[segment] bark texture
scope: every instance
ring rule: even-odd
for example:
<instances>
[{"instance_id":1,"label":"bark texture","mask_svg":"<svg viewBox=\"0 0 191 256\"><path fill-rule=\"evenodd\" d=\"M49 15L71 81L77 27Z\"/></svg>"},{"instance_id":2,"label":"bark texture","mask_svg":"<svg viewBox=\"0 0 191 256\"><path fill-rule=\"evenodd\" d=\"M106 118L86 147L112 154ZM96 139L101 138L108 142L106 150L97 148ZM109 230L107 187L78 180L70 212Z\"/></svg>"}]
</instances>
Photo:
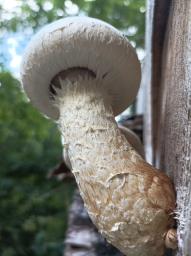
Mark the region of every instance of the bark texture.
<instances>
[{"instance_id":1,"label":"bark texture","mask_svg":"<svg viewBox=\"0 0 191 256\"><path fill-rule=\"evenodd\" d=\"M148 81L148 87L151 93L151 100L147 109L151 108L154 113L148 110L146 116L149 115L153 125L152 128L153 140L150 142L150 135L145 136L146 142L153 148L152 152L155 166L164 169L174 181L177 194L177 219L178 229L179 249L176 254L180 256L191 256L191 1L188 0L184 1L169 1L149 0L148 3L153 12L152 27L152 31L149 24L147 27L147 32L151 38L155 38L162 32L165 36L163 38L162 47L156 48L158 41L150 41L151 47L147 49L149 55L152 55L149 72L152 79ZM164 13L158 11L164 4L169 11ZM166 20L166 28L160 25L161 20Z\"/></svg>"}]
</instances>

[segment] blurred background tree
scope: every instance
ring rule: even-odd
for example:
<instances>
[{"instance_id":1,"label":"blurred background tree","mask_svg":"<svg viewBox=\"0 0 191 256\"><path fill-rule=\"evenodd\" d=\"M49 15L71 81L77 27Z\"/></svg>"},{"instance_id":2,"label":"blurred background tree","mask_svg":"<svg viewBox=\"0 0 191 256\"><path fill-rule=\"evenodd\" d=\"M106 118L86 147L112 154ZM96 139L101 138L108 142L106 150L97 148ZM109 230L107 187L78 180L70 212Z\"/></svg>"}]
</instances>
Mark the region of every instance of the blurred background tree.
<instances>
[{"instance_id":1,"label":"blurred background tree","mask_svg":"<svg viewBox=\"0 0 191 256\"><path fill-rule=\"evenodd\" d=\"M59 18L76 15L96 17L112 24L123 32L137 49L141 56L144 47L145 1L141 0L52 0L47 1L41 0L0 0L0 35L1 33L0 44L1 48L0 57L0 175L0 256L21 256L25 255L38 256L58 256L62 255L64 234L66 229L67 221L67 211L70 204L73 188L72 184L64 185L53 180L47 182L46 178L49 170L61 160L62 156L62 152L60 138L56 125L43 117L29 104L27 99L21 91L20 85L17 79L18 74L20 57L26 44L27 44L33 34L42 26ZM11 66L14 61L14 56L17 61Z\"/></svg>"}]
</instances>

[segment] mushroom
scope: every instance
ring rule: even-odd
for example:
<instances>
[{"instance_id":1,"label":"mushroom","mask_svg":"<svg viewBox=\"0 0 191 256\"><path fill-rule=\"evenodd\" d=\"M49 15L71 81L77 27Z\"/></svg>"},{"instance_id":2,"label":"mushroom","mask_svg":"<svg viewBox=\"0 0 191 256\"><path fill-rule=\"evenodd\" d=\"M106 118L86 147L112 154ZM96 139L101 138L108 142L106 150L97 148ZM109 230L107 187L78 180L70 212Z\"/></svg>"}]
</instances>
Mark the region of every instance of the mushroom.
<instances>
[{"instance_id":1,"label":"mushroom","mask_svg":"<svg viewBox=\"0 0 191 256\"><path fill-rule=\"evenodd\" d=\"M142 155L142 158L145 158L144 148L138 136L131 130L124 126L119 124L118 126L121 132L125 137L126 139L134 149L138 152L141 157Z\"/></svg>"},{"instance_id":2,"label":"mushroom","mask_svg":"<svg viewBox=\"0 0 191 256\"><path fill-rule=\"evenodd\" d=\"M110 25L96 19L81 17L73 17L59 20L48 25L38 32L26 49L22 63L21 78L24 89L33 104L45 115L56 120L68 149L68 153L74 175L86 208L92 220L106 239L126 255L132 256L160 256L164 255L166 236L174 225L173 212L175 208L175 193L171 181L164 173L160 172L149 164L137 153L119 130L114 117L128 107L135 98L138 90L141 76L140 65L135 52L124 35Z\"/></svg>"},{"instance_id":3,"label":"mushroom","mask_svg":"<svg viewBox=\"0 0 191 256\"><path fill-rule=\"evenodd\" d=\"M127 140L131 145L143 158L145 157L144 150L143 146L138 136L132 131L126 127L122 125L118 124L118 126L121 132L125 137ZM69 157L68 152L68 148L66 144L64 147L63 145L63 158L66 165L69 169L73 169L72 168ZM64 146L64 143L63 144Z\"/></svg>"}]
</instances>

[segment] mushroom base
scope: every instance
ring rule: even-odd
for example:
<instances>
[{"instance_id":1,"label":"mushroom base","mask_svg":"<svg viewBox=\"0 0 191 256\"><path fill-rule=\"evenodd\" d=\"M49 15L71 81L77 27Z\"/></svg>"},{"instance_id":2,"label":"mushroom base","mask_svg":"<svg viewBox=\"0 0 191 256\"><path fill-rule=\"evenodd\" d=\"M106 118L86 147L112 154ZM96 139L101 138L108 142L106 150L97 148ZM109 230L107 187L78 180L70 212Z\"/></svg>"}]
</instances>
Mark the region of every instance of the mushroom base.
<instances>
[{"instance_id":1,"label":"mushroom base","mask_svg":"<svg viewBox=\"0 0 191 256\"><path fill-rule=\"evenodd\" d=\"M169 229L173 226L173 219L172 215L175 205L175 197L173 188L170 179L164 174L158 171L147 163L139 156L119 130L115 121L110 104L110 100L106 95L102 88L102 82L95 79L86 79L82 78L77 81L60 80L60 89L56 88L55 104L60 109L60 118L58 123L67 148L72 167L72 171L75 176L82 197L89 214L92 220L106 239L120 250L126 255L131 256L160 256L164 255L165 245L165 235Z\"/></svg>"}]
</instances>

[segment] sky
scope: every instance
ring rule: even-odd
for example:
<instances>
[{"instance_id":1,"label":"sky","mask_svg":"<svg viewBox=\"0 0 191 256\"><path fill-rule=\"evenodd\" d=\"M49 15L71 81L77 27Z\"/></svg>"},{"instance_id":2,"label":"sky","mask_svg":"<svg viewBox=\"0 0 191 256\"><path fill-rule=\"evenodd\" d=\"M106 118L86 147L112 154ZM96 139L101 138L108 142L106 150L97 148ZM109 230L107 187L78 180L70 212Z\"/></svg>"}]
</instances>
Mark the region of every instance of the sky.
<instances>
[{"instance_id":1,"label":"sky","mask_svg":"<svg viewBox=\"0 0 191 256\"><path fill-rule=\"evenodd\" d=\"M27 32L26 29L23 37L23 33L7 33L5 32L3 36L3 44L2 48L1 48L3 52L6 52L6 66L18 79L19 77L19 70L22 57L23 50L26 46L33 32L30 28ZM22 14L21 8L21 0L0 0L0 4L3 8L4 12L2 12L1 17L3 19L11 19L15 14L20 15ZM68 1L65 1L65 11L66 11L68 15L75 15L79 13L79 9L77 5L73 4L70 0L66 0ZM37 6L34 0L27 0L27 4L29 5L32 10L38 11L38 4ZM49 1L44 1L43 9L47 11L52 9L53 8L53 4ZM137 49L137 53L140 60L142 61L144 57L144 53L145 54L143 49ZM136 28L132 26L133 27L129 28L126 32L128 34L136 33ZM91 0L87 0L85 1L89 1ZM60 13L60 15L64 15L62 14Z\"/></svg>"},{"instance_id":2,"label":"sky","mask_svg":"<svg viewBox=\"0 0 191 256\"><path fill-rule=\"evenodd\" d=\"M27 31L26 28L24 32L11 33L5 31L3 35L2 46L1 48L3 53L5 53L6 58L4 62L7 69L11 71L14 76L19 79L20 75L20 66L24 49L29 41L34 32L29 28ZM9 19L13 18L15 14L18 15L22 15L21 6L21 0L0 0L0 5L4 8L1 14L1 18L9 20ZM73 4L70 0L65 0L65 10L67 14L73 16L79 14L79 9L77 5ZM27 0L27 3L33 11L38 11L38 6L34 0ZM44 1L43 8L44 10L48 11L53 8L53 4L49 1ZM145 53L144 49L136 49L140 61L144 60ZM132 26L126 31L122 31L129 35L136 33L136 27ZM124 115L128 114L128 110L121 114ZM142 112L142 104L141 102L140 109L141 110L137 112ZM58 16L62 16L64 13L58 13ZM135 46L134 42L131 42L133 46ZM82 12L81 15L85 15ZM91 0L84 0L89 1Z\"/></svg>"},{"instance_id":3,"label":"sky","mask_svg":"<svg viewBox=\"0 0 191 256\"><path fill-rule=\"evenodd\" d=\"M6 58L5 63L7 68L18 78L19 78L19 70L22 57L22 53L27 44L30 39L32 32L33 31L29 29L28 31L25 30L24 36L23 38L23 33L6 33L6 31L3 35L3 41L2 48L1 48L3 52L6 52ZM1 14L1 19L5 19L8 20L14 17L15 13L18 15L22 15L21 6L21 1L19 0L0 0L0 4L3 8L3 10ZM79 11L79 10L78 6L74 4L69 0L65 2L65 11L66 11L68 15L76 15ZM33 11L38 11L38 4L37 6L34 0L27 0L27 3ZM44 1L43 8L45 11L49 11L53 8L53 4L49 1ZM59 13L59 15L63 15L63 13ZM61 9L60 12L62 11Z\"/></svg>"},{"instance_id":4,"label":"sky","mask_svg":"<svg viewBox=\"0 0 191 256\"><path fill-rule=\"evenodd\" d=\"M23 44L23 37L21 34L17 33L9 33L5 31L2 36L3 40L2 41L2 45L1 49L5 56L5 64L7 68L13 72L16 77L20 76L19 75L19 68L21 61L22 50ZM20 0L0 0L0 5L2 6L3 10L1 14L1 19L5 20L9 20L10 19L14 16L14 12L15 12L19 15L21 14L21 10L20 7L21 3Z\"/></svg>"}]
</instances>

